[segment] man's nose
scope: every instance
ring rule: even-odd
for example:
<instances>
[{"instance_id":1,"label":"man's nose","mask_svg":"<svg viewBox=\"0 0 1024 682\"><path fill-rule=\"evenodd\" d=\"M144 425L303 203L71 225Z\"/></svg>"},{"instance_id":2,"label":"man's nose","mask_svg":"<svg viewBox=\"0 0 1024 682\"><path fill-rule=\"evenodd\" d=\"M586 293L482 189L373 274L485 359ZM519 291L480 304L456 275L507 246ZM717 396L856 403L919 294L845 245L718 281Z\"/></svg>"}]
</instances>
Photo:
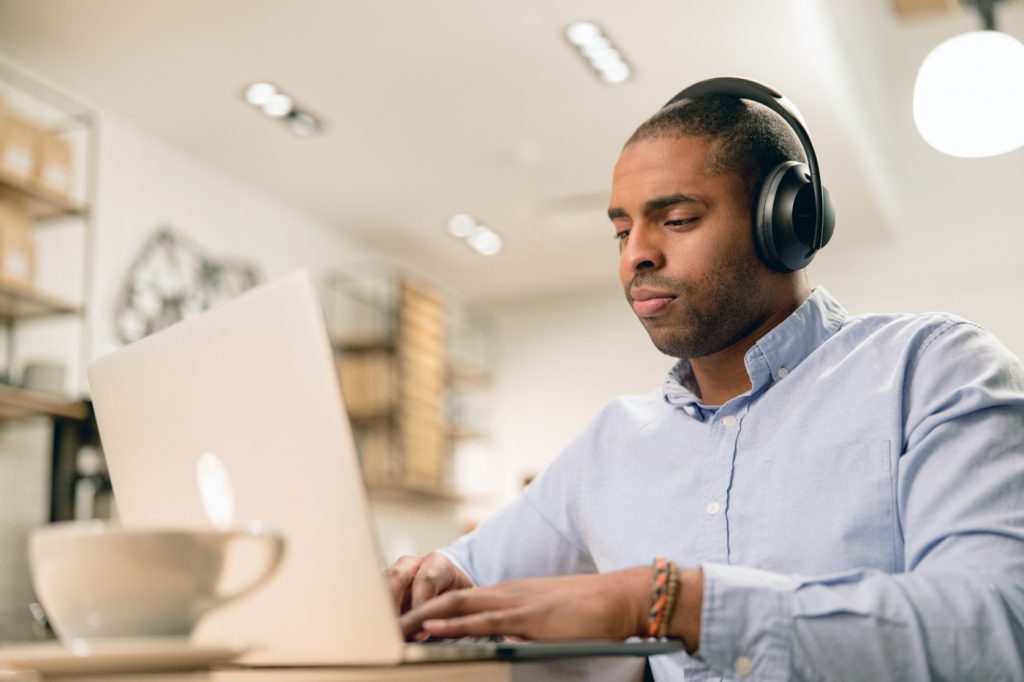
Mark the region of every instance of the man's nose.
<instances>
[{"instance_id":1,"label":"man's nose","mask_svg":"<svg viewBox=\"0 0 1024 682\"><path fill-rule=\"evenodd\" d=\"M660 241L656 232L642 225L637 225L631 229L623 248L620 258L630 272L639 272L645 270L662 268L664 261Z\"/></svg>"}]
</instances>

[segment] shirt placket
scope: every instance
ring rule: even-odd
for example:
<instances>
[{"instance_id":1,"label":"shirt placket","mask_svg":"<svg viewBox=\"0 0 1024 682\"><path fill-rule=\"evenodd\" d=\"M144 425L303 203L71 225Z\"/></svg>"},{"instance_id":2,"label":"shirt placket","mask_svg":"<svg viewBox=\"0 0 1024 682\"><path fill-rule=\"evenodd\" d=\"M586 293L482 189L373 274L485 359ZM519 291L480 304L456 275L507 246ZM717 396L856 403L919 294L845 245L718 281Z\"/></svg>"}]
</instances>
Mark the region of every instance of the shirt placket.
<instances>
[{"instance_id":1,"label":"shirt placket","mask_svg":"<svg viewBox=\"0 0 1024 682\"><path fill-rule=\"evenodd\" d=\"M729 493L732 482L739 435L746 410L745 406L727 404L710 418L708 425L709 447L705 449L702 482L703 507L700 560L706 562L729 563L729 534L728 521Z\"/></svg>"}]
</instances>

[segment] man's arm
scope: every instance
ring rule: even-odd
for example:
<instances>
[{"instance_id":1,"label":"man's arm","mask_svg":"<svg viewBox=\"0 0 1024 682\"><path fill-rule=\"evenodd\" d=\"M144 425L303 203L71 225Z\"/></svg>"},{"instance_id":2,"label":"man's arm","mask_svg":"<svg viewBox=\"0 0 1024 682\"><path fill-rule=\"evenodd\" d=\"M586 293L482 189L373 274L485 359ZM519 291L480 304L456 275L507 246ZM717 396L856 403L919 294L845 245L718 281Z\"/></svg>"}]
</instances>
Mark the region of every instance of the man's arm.
<instances>
[{"instance_id":1,"label":"man's arm","mask_svg":"<svg viewBox=\"0 0 1024 682\"><path fill-rule=\"evenodd\" d=\"M422 557L401 557L386 572L394 601L400 613L416 607L437 595L450 591L525 577L591 573L595 571L593 561L583 547L582 532L579 521L579 468L586 453L585 434L577 438L521 496L487 519L475 530L446 548ZM547 513L542 513L538 505L543 505Z\"/></svg>"}]
</instances>

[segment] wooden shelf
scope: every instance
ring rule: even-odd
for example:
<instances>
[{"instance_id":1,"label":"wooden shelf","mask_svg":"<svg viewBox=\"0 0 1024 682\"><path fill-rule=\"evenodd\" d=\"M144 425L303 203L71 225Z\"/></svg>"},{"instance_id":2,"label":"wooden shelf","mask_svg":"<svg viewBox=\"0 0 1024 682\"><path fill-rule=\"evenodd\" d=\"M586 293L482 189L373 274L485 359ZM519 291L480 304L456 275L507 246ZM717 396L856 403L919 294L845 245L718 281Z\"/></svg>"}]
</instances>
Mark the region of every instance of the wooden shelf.
<instances>
[{"instance_id":1,"label":"wooden shelf","mask_svg":"<svg viewBox=\"0 0 1024 682\"><path fill-rule=\"evenodd\" d=\"M453 503L463 501L464 498L453 491L449 490L419 486L400 481L384 481L371 479L366 482L368 492L371 498L384 501L413 502L425 501Z\"/></svg>"},{"instance_id":2,"label":"wooden shelf","mask_svg":"<svg viewBox=\"0 0 1024 682\"><path fill-rule=\"evenodd\" d=\"M380 351L389 353L394 351L395 345L392 341L385 338L349 338L345 339L339 338L332 338L331 344L336 353L360 353Z\"/></svg>"},{"instance_id":3,"label":"wooden shelf","mask_svg":"<svg viewBox=\"0 0 1024 682\"><path fill-rule=\"evenodd\" d=\"M488 438L490 434L483 431L473 431L458 430L450 432L449 437L454 441L461 442L475 440L482 440Z\"/></svg>"},{"instance_id":4,"label":"wooden shelf","mask_svg":"<svg viewBox=\"0 0 1024 682\"><path fill-rule=\"evenodd\" d=\"M34 220L43 220L54 217L83 215L86 211L85 206L63 195L35 182L23 178L0 167L0 192L6 194L25 207Z\"/></svg>"},{"instance_id":5,"label":"wooden shelf","mask_svg":"<svg viewBox=\"0 0 1024 682\"><path fill-rule=\"evenodd\" d=\"M0 383L0 420L18 419L43 416L54 417L64 417L79 420L86 420L90 414L90 409L84 401L53 393L22 388L6 384Z\"/></svg>"},{"instance_id":6,"label":"wooden shelf","mask_svg":"<svg viewBox=\"0 0 1024 682\"><path fill-rule=\"evenodd\" d=\"M22 284L0 279L0 320L6 321L56 315L76 315L82 313L82 307L45 293L34 290Z\"/></svg>"},{"instance_id":7,"label":"wooden shelf","mask_svg":"<svg viewBox=\"0 0 1024 682\"><path fill-rule=\"evenodd\" d=\"M378 428L385 427L389 428L393 427L398 415L396 408L390 409L372 413L356 413L348 412L349 421L353 428Z\"/></svg>"}]
</instances>

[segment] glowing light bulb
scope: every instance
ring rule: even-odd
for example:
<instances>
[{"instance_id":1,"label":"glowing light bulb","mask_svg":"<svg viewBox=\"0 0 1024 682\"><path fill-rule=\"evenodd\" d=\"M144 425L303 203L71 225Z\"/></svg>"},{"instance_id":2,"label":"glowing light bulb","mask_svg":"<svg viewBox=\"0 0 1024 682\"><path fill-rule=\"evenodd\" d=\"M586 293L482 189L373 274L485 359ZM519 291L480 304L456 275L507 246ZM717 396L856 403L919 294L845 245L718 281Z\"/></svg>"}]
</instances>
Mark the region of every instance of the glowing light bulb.
<instances>
[{"instance_id":1,"label":"glowing light bulb","mask_svg":"<svg viewBox=\"0 0 1024 682\"><path fill-rule=\"evenodd\" d=\"M1024 45L1014 37L995 31L975 31L954 37L935 47L922 62L916 81L913 100L914 119L918 130L927 143L942 152L957 157L981 157L998 155L1024 146Z\"/></svg>"},{"instance_id":2,"label":"glowing light bulb","mask_svg":"<svg viewBox=\"0 0 1024 682\"><path fill-rule=\"evenodd\" d=\"M245 95L247 101L254 106L262 107L268 103L277 93L275 86L266 82L256 82L248 86Z\"/></svg>"}]
</instances>

